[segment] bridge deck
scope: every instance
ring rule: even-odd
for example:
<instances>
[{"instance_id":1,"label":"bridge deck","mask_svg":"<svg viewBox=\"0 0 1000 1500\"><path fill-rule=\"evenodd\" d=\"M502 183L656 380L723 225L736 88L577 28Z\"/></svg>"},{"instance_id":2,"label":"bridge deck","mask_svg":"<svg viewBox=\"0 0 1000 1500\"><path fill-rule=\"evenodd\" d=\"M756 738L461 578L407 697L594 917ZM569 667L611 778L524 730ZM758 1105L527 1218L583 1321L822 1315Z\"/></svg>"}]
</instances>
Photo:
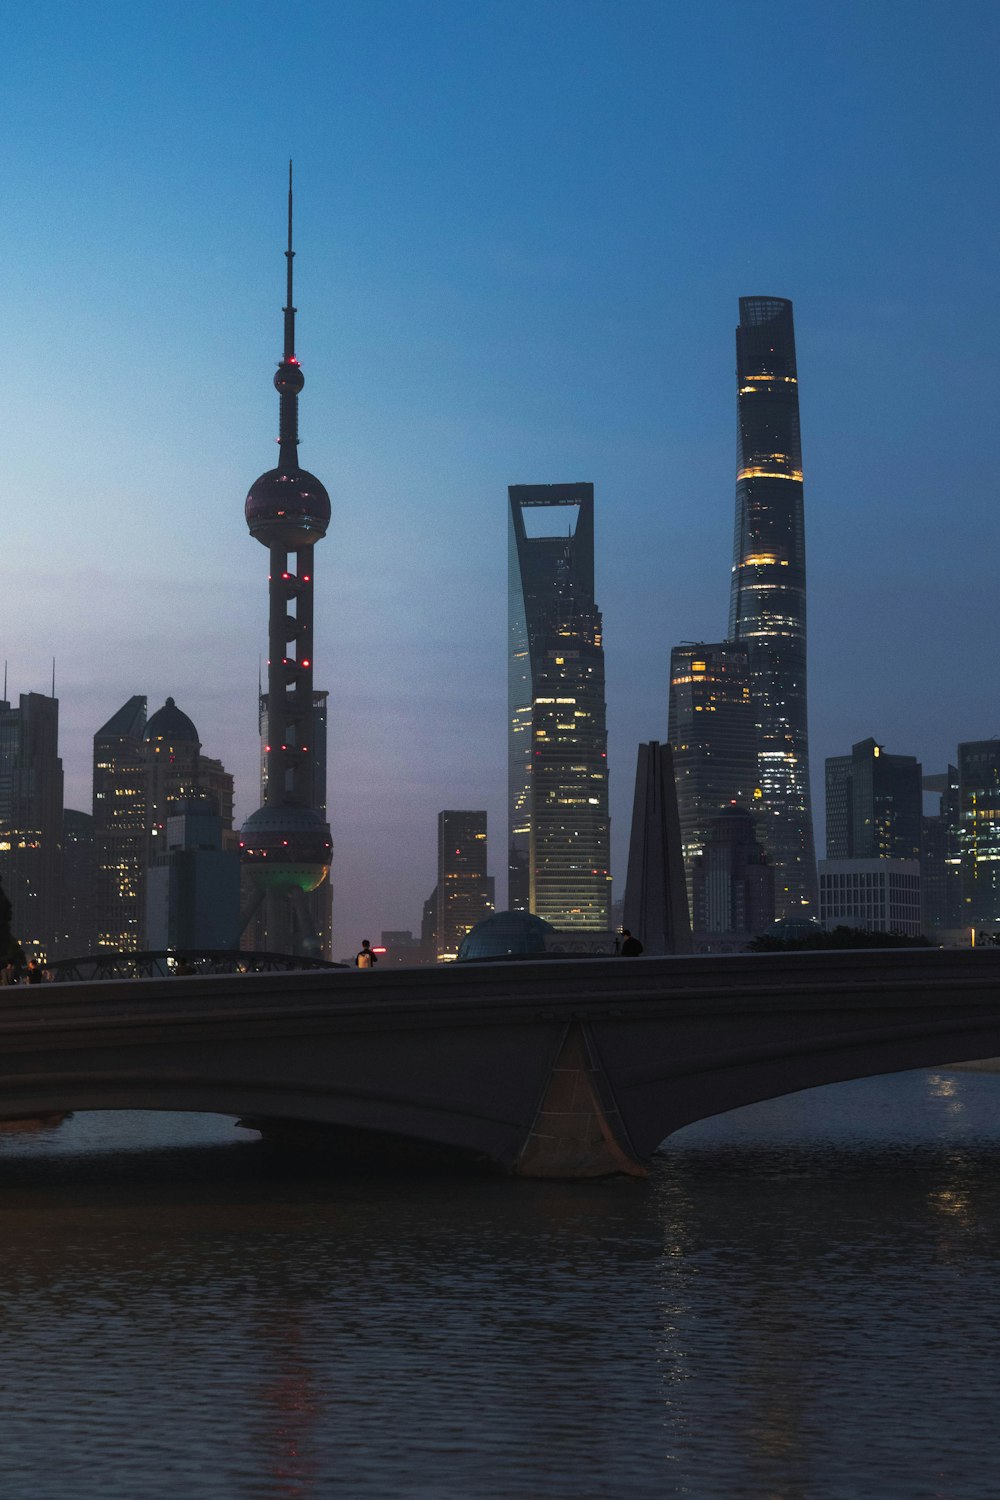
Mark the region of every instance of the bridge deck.
<instances>
[{"instance_id":1,"label":"bridge deck","mask_svg":"<svg viewBox=\"0 0 1000 1500\"><path fill-rule=\"evenodd\" d=\"M573 1175L612 1170L637 1170L660 1141L683 1124L744 1103L839 1079L1000 1054L1000 952L914 949L740 956L522 961L369 972L346 970L67 983L7 989L0 996L0 1115L91 1108L195 1109L391 1134L476 1151L512 1170Z\"/></svg>"}]
</instances>

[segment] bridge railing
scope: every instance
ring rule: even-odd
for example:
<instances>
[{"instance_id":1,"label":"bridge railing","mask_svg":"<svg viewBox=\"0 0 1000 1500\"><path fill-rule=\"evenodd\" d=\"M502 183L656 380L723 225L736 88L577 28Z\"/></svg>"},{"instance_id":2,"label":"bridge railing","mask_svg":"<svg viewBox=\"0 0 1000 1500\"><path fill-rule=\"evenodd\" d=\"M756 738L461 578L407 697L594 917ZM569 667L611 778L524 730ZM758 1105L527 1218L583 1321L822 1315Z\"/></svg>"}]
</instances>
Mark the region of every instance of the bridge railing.
<instances>
[{"instance_id":1,"label":"bridge railing","mask_svg":"<svg viewBox=\"0 0 1000 1500\"><path fill-rule=\"evenodd\" d=\"M196 974L203 975L251 973L270 973L314 970L343 969L345 965L314 958L262 951L200 950L179 952L171 950L103 953L81 957L53 960L46 965L46 973L54 981L94 981L116 979L159 978Z\"/></svg>"}]
</instances>

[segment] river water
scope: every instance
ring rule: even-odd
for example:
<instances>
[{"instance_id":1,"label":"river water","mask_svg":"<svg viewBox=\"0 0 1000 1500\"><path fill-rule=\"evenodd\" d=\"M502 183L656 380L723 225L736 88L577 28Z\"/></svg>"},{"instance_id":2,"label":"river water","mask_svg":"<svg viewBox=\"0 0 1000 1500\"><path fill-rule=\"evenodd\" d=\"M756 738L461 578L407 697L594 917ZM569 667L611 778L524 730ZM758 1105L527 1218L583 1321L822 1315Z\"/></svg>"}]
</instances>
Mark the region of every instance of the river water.
<instances>
[{"instance_id":1,"label":"river water","mask_svg":"<svg viewBox=\"0 0 1000 1500\"><path fill-rule=\"evenodd\" d=\"M546 1184L450 1175L326 1176L309 1160L276 1155L228 1121L206 1116L79 1114L54 1130L0 1135L3 1276L0 1280L0 1492L6 1500L105 1500L345 1497L681 1497L768 1500L994 1500L1000 1493L997 1393L1000 1385L1000 1075L945 1070L858 1081L738 1111L680 1132L662 1147L649 1182Z\"/></svg>"}]
</instances>

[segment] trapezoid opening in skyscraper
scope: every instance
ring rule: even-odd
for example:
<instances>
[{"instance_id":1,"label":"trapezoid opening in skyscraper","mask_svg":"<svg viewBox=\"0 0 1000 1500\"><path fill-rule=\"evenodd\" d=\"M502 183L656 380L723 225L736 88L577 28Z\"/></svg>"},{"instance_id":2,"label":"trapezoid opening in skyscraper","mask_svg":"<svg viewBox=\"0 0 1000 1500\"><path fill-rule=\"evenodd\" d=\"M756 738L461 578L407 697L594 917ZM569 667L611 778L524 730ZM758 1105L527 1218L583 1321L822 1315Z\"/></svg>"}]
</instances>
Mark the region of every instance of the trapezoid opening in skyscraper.
<instances>
[{"instance_id":1,"label":"trapezoid opening in skyscraper","mask_svg":"<svg viewBox=\"0 0 1000 1500\"><path fill-rule=\"evenodd\" d=\"M509 909L530 911L560 931L607 931L610 902L608 779L602 618L594 599L594 497L591 483L510 486L509 491Z\"/></svg>"}]
</instances>

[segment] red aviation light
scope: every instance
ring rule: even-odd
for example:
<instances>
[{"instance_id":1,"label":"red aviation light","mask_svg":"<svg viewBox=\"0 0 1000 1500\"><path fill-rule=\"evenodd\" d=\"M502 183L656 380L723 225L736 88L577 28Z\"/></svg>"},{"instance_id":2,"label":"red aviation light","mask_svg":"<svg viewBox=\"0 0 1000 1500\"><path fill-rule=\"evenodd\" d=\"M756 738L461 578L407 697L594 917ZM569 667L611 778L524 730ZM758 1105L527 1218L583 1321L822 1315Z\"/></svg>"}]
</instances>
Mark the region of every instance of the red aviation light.
<instances>
[{"instance_id":1,"label":"red aviation light","mask_svg":"<svg viewBox=\"0 0 1000 1500\"><path fill-rule=\"evenodd\" d=\"M290 573L286 571L282 575L282 579L287 582L291 577Z\"/></svg>"},{"instance_id":2,"label":"red aviation light","mask_svg":"<svg viewBox=\"0 0 1000 1500\"><path fill-rule=\"evenodd\" d=\"M309 659L303 659L300 665L304 668L308 668L312 665Z\"/></svg>"}]
</instances>

